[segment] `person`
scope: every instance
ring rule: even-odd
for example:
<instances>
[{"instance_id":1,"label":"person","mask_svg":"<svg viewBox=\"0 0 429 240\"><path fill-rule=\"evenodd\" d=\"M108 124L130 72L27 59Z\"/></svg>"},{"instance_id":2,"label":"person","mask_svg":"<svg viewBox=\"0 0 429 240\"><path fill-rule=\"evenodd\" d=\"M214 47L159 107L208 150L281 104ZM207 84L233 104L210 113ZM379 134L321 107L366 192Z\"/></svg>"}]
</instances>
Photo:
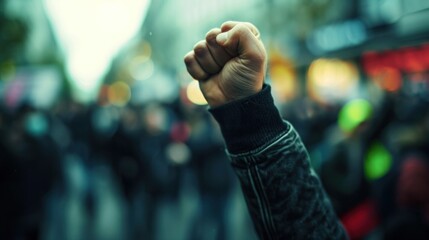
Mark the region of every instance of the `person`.
<instances>
[{"instance_id":1,"label":"person","mask_svg":"<svg viewBox=\"0 0 429 240\"><path fill-rule=\"evenodd\" d=\"M198 42L184 58L185 65L190 75L199 82L200 88L209 105L209 110L219 124L226 146L227 154L238 177L257 233L261 239L348 239L347 235L337 217L317 175L311 168L308 154L298 134L290 123L282 119L274 104L269 85L264 83L267 56L257 28L250 23L227 21L220 27L209 31L204 40Z\"/></svg>"}]
</instances>

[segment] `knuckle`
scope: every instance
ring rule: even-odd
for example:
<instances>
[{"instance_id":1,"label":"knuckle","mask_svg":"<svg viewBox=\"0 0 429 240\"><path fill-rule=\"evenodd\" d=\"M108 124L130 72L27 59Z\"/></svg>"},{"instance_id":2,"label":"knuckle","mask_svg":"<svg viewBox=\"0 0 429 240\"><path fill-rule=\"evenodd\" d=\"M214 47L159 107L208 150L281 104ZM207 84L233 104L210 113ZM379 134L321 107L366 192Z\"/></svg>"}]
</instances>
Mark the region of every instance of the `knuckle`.
<instances>
[{"instance_id":1,"label":"knuckle","mask_svg":"<svg viewBox=\"0 0 429 240\"><path fill-rule=\"evenodd\" d=\"M191 75L193 79L199 80L203 79L204 76L202 75L204 74L192 68L191 68L189 69L188 70L189 74Z\"/></svg>"},{"instance_id":2,"label":"knuckle","mask_svg":"<svg viewBox=\"0 0 429 240\"><path fill-rule=\"evenodd\" d=\"M207 73L203 72L196 72L194 76L193 75L194 79L199 80L203 80L207 79L209 75Z\"/></svg>"},{"instance_id":3,"label":"knuckle","mask_svg":"<svg viewBox=\"0 0 429 240\"><path fill-rule=\"evenodd\" d=\"M240 23L236 25L237 31L244 32L250 32L250 29L248 25L244 23Z\"/></svg>"},{"instance_id":4,"label":"knuckle","mask_svg":"<svg viewBox=\"0 0 429 240\"><path fill-rule=\"evenodd\" d=\"M254 28L256 28L252 23L248 22L243 22L243 24L244 24L251 29Z\"/></svg>"},{"instance_id":5,"label":"knuckle","mask_svg":"<svg viewBox=\"0 0 429 240\"><path fill-rule=\"evenodd\" d=\"M193 54L190 53L188 54L184 57L184 61L186 65L191 65L194 60L194 58Z\"/></svg>"},{"instance_id":6,"label":"knuckle","mask_svg":"<svg viewBox=\"0 0 429 240\"><path fill-rule=\"evenodd\" d=\"M207 33L205 37L206 41L209 42L213 40L215 40L216 36L222 31L218 28L214 28L209 31Z\"/></svg>"},{"instance_id":7,"label":"knuckle","mask_svg":"<svg viewBox=\"0 0 429 240\"><path fill-rule=\"evenodd\" d=\"M201 41L197 43L194 47L194 51L197 56L201 56L205 55L207 48L206 43L205 41Z\"/></svg>"},{"instance_id":8,"label":"knuckle","mask_svg":"<svg viewBox=\"0 0 429 240\"><path fill-rule=\"evenodd\" d=\"M251 33L258 38L259 38L260 34L258 28L256 26L249 22L244 22L239 24L241 28L247 32L247 33Z\"/></svg>"},{"instance_id":9,"label":"knuckle","mask_svg":"<svg viewBox=\"0 0 429 240\"><path fill-rule=\"evenodd\" d=\"M234 24L234 22L232 21L226 21L220 26L225 27L230 26Z\"/></svg>"}]
</instances>

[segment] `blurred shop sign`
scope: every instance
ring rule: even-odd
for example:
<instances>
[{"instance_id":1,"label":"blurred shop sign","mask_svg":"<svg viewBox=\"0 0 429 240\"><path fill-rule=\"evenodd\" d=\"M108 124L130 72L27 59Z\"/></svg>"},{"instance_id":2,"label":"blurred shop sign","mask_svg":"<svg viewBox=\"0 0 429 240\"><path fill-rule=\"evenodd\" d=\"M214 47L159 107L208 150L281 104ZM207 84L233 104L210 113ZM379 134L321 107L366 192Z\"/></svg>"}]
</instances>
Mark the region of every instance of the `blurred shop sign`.
<instances>
[{"instance_id":1,"label":"blurred shop sign","mask_svg":"<svg viewBox=\"0 0 429 240\"><path fill-rule=\"evenodd\" d=\"M326 52L342 49L359 45L366 41L368 37L368 33L364 24L361 20L355 19L329 25L316 29L310 36L307 40L307 45L310 51L317 55L322 54Z\"/></svg>"},{"instance_id":2,"label":"blurred shop sign","mask_svg":"<svg viewBox=\"0 0 429 240\"><path fill-rule=\"evenodd\" d=\"M399 49L381 52L368 52L363 55L363 62L362 60L363 67L366 73L371 76L375 75L380 69L387 68L394 68L407 73L420 72L429 71L429 43L421 46L407 47Z\"/></svg>"},{"instance_id":3,"label":"blurred shop sign","mask_svg":"<svg viewBox=\"0 0 429 240\"><path fill-rule=\"evenodd\" d=\"M363 0L360 5L361 17L369 27L374 27L388 24L392 23L396 21L401 17L403 13L402 0Z\"/></svg>"},{"instance_id":4,"label":"blurred shop sign","mask_svg":"<svg viewBox=\"0 0 429 240\"><path fill-rule=\"evenodd\" d=\"M429 33L429 26L427 23L429 20L429 0L363 0L359 2L359 10L357 14L353 19L345 19L342 21L322 26L314 30L307 38L307 47L315 56L338 51L364 47L357 52L363 51L368 46L374 46L374 42L381 42L393 45L397 42L402 46L404 40Z\"/></svg>"},{"instance_id":5,"label":"blurred shop sign","mask_svg":"<svg viewBox=\"0 0 429 240\"><path fill-rule=\"evenodd\" d=\"M427 101L429 100L429 44L422 44L424 45L409 47L404 47L397 49L385 51L371 52L367 52L362 55L362 66L365 74L379 86L383 89L391 92L395 92L399 91L408 96L417 96Z\"/></svg>"},{"instance_id":6,"label":"blurred shop sign","mask_svg":"<svg viewBox=\"0 0 429 240\"><path fill-rule=\"evenodd\" d=\"M365 0L361 2L360 8L362 17L370 27L384 25L393 23L399 20L403 17L408 15L413 14L429 9L429 1L425 0Z\"/></svg>"}]
</instances>

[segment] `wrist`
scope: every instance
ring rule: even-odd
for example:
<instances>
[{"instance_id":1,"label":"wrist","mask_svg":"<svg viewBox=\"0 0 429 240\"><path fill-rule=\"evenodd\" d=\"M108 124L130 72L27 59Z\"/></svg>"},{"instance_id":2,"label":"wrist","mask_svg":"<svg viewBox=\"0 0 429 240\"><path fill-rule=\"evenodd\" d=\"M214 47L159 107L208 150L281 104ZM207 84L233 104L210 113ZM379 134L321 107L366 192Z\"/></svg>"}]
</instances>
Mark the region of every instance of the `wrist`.
<instances>
[{"instance_id":1,"label":"wrist","mask_svg":"<svg viewBox=\"0 0 429 240\"><path fill-rule=\"evenodd\" d=\"M262 80L261 83L250 88L245 90L240 90L234 93L223 91L220 88L218 93L211 91L213 92L206 91L204 94L206 100L210 108L216 108L229 103L250 97L261 92L264 86Z\"/></svg>"},{"instance_id":2,"label":"wrist","mask_svg":"<svg viewBox=\"0 0 429 240\"><path fill-rule=\"evenodd\" d=\"M288 127L283 121L277 109L274 104L269 85L264 85L261 91L253 95L213 108L209 110L219 124L229 152L234 154L241 153L257 149L276 137L282 132L286 131Z\"/></svg>"}]
</instances>

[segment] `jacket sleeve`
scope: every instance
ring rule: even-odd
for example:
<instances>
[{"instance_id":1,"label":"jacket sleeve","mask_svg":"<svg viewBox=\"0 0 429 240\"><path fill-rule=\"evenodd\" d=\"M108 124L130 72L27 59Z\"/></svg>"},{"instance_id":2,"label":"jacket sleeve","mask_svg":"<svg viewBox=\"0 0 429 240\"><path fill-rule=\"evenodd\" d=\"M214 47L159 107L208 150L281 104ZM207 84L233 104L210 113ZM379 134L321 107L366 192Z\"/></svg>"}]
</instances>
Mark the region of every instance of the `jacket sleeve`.
<instances>
[{"instance_id":1,"label":"jacket sleeve","mask_svg":"<svg viewBox=\"0 0 429 240\"><path fill-rule=\"evenodd\" d=\"M227 151L234 169L240 181L250 214L260 239L347 239L346 233L338 220L317 176L311 168L308 154L299 136L292 126L286 121L282 120L278 111L274 104L270 91L270 86L264 85L263 90L257 94L210 110L212 114L219 123L227 147Z\"/></svg>"}]
</instances>

